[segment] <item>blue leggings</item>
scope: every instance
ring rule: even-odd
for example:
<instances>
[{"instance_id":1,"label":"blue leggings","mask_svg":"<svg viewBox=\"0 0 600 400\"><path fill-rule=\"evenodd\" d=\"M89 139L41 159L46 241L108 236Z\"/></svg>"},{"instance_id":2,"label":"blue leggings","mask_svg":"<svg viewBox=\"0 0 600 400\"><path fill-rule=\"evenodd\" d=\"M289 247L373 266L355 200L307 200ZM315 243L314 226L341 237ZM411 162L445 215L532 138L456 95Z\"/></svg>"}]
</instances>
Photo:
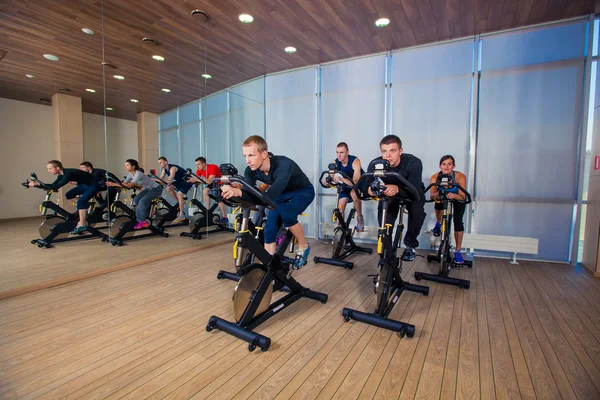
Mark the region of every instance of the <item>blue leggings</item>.
<instances>
[{"instance_id":1,"label":"blue leggings","mask_svg":"<svg viewBox=\"0 0 600 400\"><path fill-rule=\"evenodd\" d=\"M68 191L64 196L68 199L72 199L76 197L76 196L80 196L77 201L76 206L77 210L87 209L89 201L93 198L100 189L100 186L94 184L90 185L80 184L74 188Z\"/></svg>"},{"instance_id":2,"label":"blue leggings","mask_svg":"<svg viewBox=\"0 0 600 400\"><path fill-rule=\"evenodd\" d=\"M264 231L264 236L265 244L275 243L278 231L278 218L282 220L284 226L288 228L298 223L298 215L305 211L315 198L315 191L313 185L311 185L297 191L284 193L274 200L277 208L268 212L266 225Z\"/></svg>"}]
</instances>

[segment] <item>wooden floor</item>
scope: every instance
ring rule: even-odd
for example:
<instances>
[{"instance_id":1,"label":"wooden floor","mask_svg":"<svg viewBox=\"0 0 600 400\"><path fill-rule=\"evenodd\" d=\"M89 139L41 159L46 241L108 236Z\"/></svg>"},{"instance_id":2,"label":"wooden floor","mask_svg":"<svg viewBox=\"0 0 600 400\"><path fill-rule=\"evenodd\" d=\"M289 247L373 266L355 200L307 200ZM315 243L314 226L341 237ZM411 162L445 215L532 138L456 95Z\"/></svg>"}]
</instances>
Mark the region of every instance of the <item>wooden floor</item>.
<instances>
[{"instance_id":1,"label":"wooden floor","mask_svg":"<svg viewBox=\"0 0 600 400\"><path fill-rule=\"evenodd\" d=\"M268 352L248 352L246 343L220 331L206 332L205 325L211 314L232 319L231 298L234 282L215 280L215 273L222 267L232 270L231 245L225 245L13 298L0 300L0 399L62 398L77 399L108 398L209 399L301 399L413 399L506 399L600 399L600 283L584 271L564 265L528 262L513 266L504 260L477 259L473 270L454 270L459 277L472 280L468 291L429 282L430 296L404 293L391 316L416 325L416 337L400 339L396 334L356 322L344 323L339 311L345 306L373 311L375 298L371 275L376 272L376 255L357 255L353 271L311 262L294 276L306 286L329 294L327 305L302 299L256 329L274 341ZM420 257L414 262L405 264L404 277L411 277L415 270L434 270ZM313 243L313 255L324 255L327 249L321 243Z\"/></svg>"},{"instance_id":2,"label":"wooden floor","mask_svg":"<svg viewBox=\"0 0 600 400\"><path fill-rule=\"evenodd\" d=\"M208 240L195 240L179 237L180 232L187 231L187 227L168 228L169 238L157 236L127 242L121 247L115 247L96 239L79 240L55 244L52 248L46 249L30 244L31 240L39 237L38 229L43 217L18 220L8 220L0 221L0 246L2 253L0 260L0 298L7 296L84 278L116 269L145 260L155 260L175 254L179 254L205 247L233 241L233 234L225 233L209 235Z\"/></svg>"}]
</instances>

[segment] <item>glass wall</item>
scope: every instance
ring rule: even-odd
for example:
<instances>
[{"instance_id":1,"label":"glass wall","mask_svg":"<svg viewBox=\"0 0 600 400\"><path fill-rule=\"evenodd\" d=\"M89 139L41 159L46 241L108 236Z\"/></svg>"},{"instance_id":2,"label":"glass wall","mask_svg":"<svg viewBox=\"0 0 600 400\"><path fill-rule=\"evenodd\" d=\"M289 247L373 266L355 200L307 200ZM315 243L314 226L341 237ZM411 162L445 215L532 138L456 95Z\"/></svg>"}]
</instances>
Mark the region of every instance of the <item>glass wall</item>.
<instances>
[{"instance_id":1,"label":"glass wall","mask_svg":"<svg viewBox=\"0 0 600 400\"><path fill-rule=\"evenodd\" d=\"M317 170L317 110L317 68L309 68L266 77L266 118L267 134L266 138L271 152L280 155L284 155L295 161L313 183L315 186ZM299 217L299 221L303 223L306 235L312 237L317 236L317 202L313 201L311 205L305 212L306 216Z\"/></svg>"},{"instance_id":2,"label":"glass wall","mask_svg":"<svg viewBox=\"0 0 600 400\"><path fill-rule=\"evenodd\" d=\"M426 187L432 175L439 172L439 161L443 155L452 155L456 161L456 170L464 173L468 180L471 112L471 97L473 85L473 61L474 39L429 46L392 53L392 96L391 131L400 137L403 143L404 152L414 155L421 159L423 166L423 181ZM435 215L432 203L427 203L426 208L427 216L422 231L432 229L435 223ZM419 237L420 247L429 246L429 236L423 232Z\"/></svg>"},{"instance_id":3,"label":"glass wall","mask_svg":"<svg viewBox=\"0 0 600 400\"><path fill-rule=\"evenodd\" d=\"M579 155L586 143L582 125L586 34L592 36L594 51L597 55L597 34L588 33L586 19L407 49L271 75L243 83L160 115L160 153L191 168L196 155L203 155L212 163L232 162L241 172L246 168L239 145L246 137L256 134L265 136L273 153L286 155L297 162L315 185L318 196L302 220L310 237L322 237L324 233L319 228L330 221L336 193L321 188L317 181L319 175L335 157L336 143L343 141L349 144L350 153L359 157L365 170L370 161L379 155L378 142L387 133L397 134L403 142L404 151L420 158L423 164L423 182L427 185L432 174L437 173L440 158L447 153L455 157L458 170L466 174L474 198L473 215L464 216L474 233L534 237L540 240L539 253L534 258L562 261L569 261L571 245L580 179ZM376 226L376 204L369 202L365 206L366 226ZM423 233L433 226L435 216L429 203ZM430 246L427 234L420 236L421 248Z\"/></svg>"},{"instance_id":4,"label":"glass wall","mask_svg":"<svg viewBox=\"0 0 600 400\"><path fill-rule=\"evenodd\" d=\"M242 142L249 136L254 135L264 136L265 126L265 79L262 77L233 87L228 90L230 101L230 125L231 147L231 163L235 165L242 174L246 166L241 147Z\"/></svg>"},{"instance_id":5,"label":"glass wall","mask_svg":"<svg viewBox=\"0 0 600 400\"><path fill-rule=\"evenodd\" d=\"M550 260L565 261L569 259L571 232L574 206L577 202L579 153L578 141L582 112L584 53L586 22L582 21L539 29L486 36L482 41L478 143L477 142L475 232L485 234L532 237L539 239L539 257Z\"/></svg>"}]
</instances>

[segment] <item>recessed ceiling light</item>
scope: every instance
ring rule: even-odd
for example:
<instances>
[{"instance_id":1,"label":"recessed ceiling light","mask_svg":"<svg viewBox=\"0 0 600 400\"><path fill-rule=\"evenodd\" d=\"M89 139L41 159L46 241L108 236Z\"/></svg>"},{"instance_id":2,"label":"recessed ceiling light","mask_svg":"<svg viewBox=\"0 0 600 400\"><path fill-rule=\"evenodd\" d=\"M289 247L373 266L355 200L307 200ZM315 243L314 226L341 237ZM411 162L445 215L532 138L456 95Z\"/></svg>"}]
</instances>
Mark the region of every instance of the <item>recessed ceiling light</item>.
<instances>
[{"instance_id":1,"label":"recessed ceiling light","mask_svg":"<svg viewBox=\"0 0 600 400\"><path fill-rule=\"evenodd\" d=\"M286 53L294 53L296 52L296 48L291 46L289 46L284 49Z\"/></svg>"},{"instance_id":2,"label":"recessed ceiling light","mask_svg":"<svg viewBox=\"0 0 600 400\"><path fill-rule=\"evenodd\" d=\"M92 35L94 34L94 31L88 28L82 28L82 30L85 34Z\"/></svg>"},{"instance_id":3,"label":"recessed ceiling light","mask_svg":"<svg viewBox=\"0 0 600 400\"><path fill-rule=\"evenodd\" d=\"M111 107L107 107L106 110L109 111L113 111L113 108Z\"/></svg>"},{"instance_id":4,"label":"recessed ceiling light","mask_svg":"<svg viewBox=\"0 0 600 400\"><path fill-rule=\"evenodd\" d=\"M94 93L97 91L93 89L86 89L87 92Z\"/></svg>"},{"instance_id":5,"label":"recessed ceiling light","mask_svg":"<svg viewBox=\"0 0 600 400\"><path fill-rule=\"evenodd\" d=\"M165 88L161 89L161 90L166 93L170 93L172 91L170 89Z\"/></svg>"},{"instance_id":6,"label":"recessed ceiling light","mask_svg":"<svg viewBox=\"0 0 600 400\"><path fill-rule=\"evenodd\" d=\"M251 15L247 14L240 14L239 17L238 17L241 22L247 24L252 23L254 19Z\"/></svg>"},{"instance_id":7,"label":"recessed ceiling light","mask_svg":"<svg viewBox=\"0 0 600 400\"><path fill-rule=\"evenodd\" d=\"M205 79L211 79L212 77L211 75L207 74L202 74L202 77Z\"/></svg>"},{"instance_id":8,"label":"recessed ceiling light","mask_svg":"<svg viewBox=\"0 0 600 400\"><path fill-rule=\"evenodd\" d=\"M124 80L125 78L123 76L119 75L114 75L114 78L118 80Z\"/></svg>"},{"instance_id":9,"label":"recessed ceiling light","mask_svg":"<svg viewBox=\"0 0 600 400\"><path fill-rule=\"evenodd\" d=\"M383 27L387 26L390 22L391 21L387 18L381 18L375 21L375 25L378 27Z\"/></svg>"},{"instance_id":10,"label":"recessed ceiling light","mask_svg":"<svg viewBox=\"0 0 600 400\"><path fill-rule=\"evenodd\" d=\"M35 76L30 74L26 74L25 76L31 79L34 78L35 78Z\"/></svg>"},{"instance_id":11,"label":"recessed ceiling light","mask_svg":"<svg viewBox=\"0 0 600 400\"><path fill-rule=\"evenodd\" d=\"M135 103L139 103L139 100L135 99L130 99L131 102Z\"/></svg>"},{"instance_id":12,"label":"recessed ceiling light","mask_svg":"<svg viewBox=\"0 0 600 400\"><path fill-rule=\"evenodd\" d=\"M161 61L161 62L165 60L165 58L159 55L153 55L152 58L157 61Z\"/></svg>"},{"instance_id":13,"label":"recessed ceiling light","mask_svg":"<svg viewBox=\"0 0 600 400\"><path fill-rule=\"evenodd\" d=\"M44 54L43 57L49 60L55 61L59 61L59 57L56 56L51 54Z\"/></svg>"}]
</instances>

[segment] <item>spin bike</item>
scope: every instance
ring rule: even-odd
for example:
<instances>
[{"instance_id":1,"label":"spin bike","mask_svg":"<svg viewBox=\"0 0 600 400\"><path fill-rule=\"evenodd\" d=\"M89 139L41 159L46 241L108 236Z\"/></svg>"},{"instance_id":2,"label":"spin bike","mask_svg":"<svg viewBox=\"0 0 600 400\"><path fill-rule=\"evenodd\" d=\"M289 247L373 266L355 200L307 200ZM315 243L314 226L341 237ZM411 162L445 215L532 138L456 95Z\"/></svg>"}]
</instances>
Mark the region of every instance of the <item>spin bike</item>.
<instances>
[{"instance_id":1,"label":"spin bike","mask_svg":"<svg viewBox=\"0 0 600 400\"><path fill-rule=\"evenodd\" d=\"M415 332L414 325L388 318L403 291L411 291L428 296L430 287L411 284L401 278L402 263L397 253L404 227L402 220L406 203L419 201L420 196L416 188L398 173L389 171L389 161L377 160L372 162L374 166L374 172L364 173L356 184L358 188L369 177L375 178L370 185L371 190L375 196L363 195L357 192L362 200L379 200L382 206L381 223L378 233L377 253L381 256L378 265L380 271L374 281L377 298L376 309L374 313L367 313L347 308L343 308L342 315L346 323L351 319L400 333L400 337L413 337ZM383 193L387 187L377 178L394 178L399 184L399 193L393 199L400 201L399 220L393 240L392 239L393 224L386 223L389 200Z\"/></svg>"},{"instance_id":2,"label":"spin bike","mask_svg":"<svg viewBox=\"0 0 600 400\"><path fill-rule=\"evenodd\" d=\"M38 188L46 192L45 198L40 207L41 212L46 218L39 228L40 238L32 240L30 244L36 244L40 248L49 248L55 243L94 238L95 237L99 238L104 242L109 241L108 236L104 234L89 224L86 232L79 235L69 236L71 231L76 227L79 220L79 216L69 212L51 200L52 194L58 191L49 187L38 179L36 174L32 172L30 175L30 180L39 184ZM22 183L25 188L28 188L29 179ZM48 216L48 209L54 212Z\"/></svg>"},{"instance_id":3,"label":"spin bike","mask_svg":"<svg viewBox=\"0 0 600 400\"><path fill-rule=\"evenodd\" d=\"M247 229L261 247L264 245L264 236L263 229L266 222L266 211L264 206L259 206L255 208L252 218L249 219ZM234 281L239 281L243 275L245 267L255 262L255 254L247 252L241 263L235 262L236 273L223 270L220 270L217 275L217 279L226 279ZM239 222L239 226L242 227L243 214L237 214L242 217ZM236 251L238 242L236 237L234 244L234 251ZM242 231L241 227L238 233Z\"/></svg>"},{"instance_id":4,"label":"spin bike","mask_svg":"<svg viewBox=\"0 0 600 400\"><path fill-rule=\"evenodd\" d=\"M352 269L355 263L343 260L356 252L372 254L373 250L371 248L361 247L354 242L353 237L355 230L350 228L350 223L354 217L356 210L354 207L350 210L349 215L345 221L341 209L338 207L340 194L343 190L350 189L354 189L355 185L351 185L341 180L335 181L334 177L337 173L345 180L353 183L352 179L342 172L338 171L335 163L328 164L328 170L323 172L319 178L319 182L323 188L333 188L337 189L336 204L332 217L333 222L339 221L339 226L334 229L332 247L332 258L327 258L315 256L313 259L315 263L323 263L348 269Z\"/></svg>"},{"instance_id":5,"label":"spin bike","mask_svg":"<svg viewBox=\"0 0 600 400\"><path fill-rule=\"evenodd\" d=\"M168 200L164 196L160 196L158 199L159 206L156 212L153 216L155 227L163 227L165 224L170 223L166 227L171 227L187 225L188 221L187 220L174 224L171 222L178 218L179 210L178 202L174 205L170 204ZM151 169L148 176L156 180L165 189L169 184L157 176L155 169ZM187 201L187 194L184 194L184 202Z\"/></svg>"},{"instance_id":6,"label":"spin bike","mask_svg":"<svg viewBox=\"0 0 600 400\"><path fill-rule=\"evenodd\" d=\"M270 255L248 230L251 210L259 206L263 206L268 209L275 209L276 205L264 194L244 181L241 176L225 176L214 180L226 183L235 183L243 186L245 192L252 200L236 198L221 200L220 195L220 187L212 192L219 200L232 207L240 206L243 210L241 228L236 239L237 246L233 247L237 265L241 265L247 252L253 253L263 264L251 263L244 268L244 273L234 291L233 300L233 312L236 322L230 322L216 316L211 316L206 327L207 332L218 329L244 340L249 343L248 350L253 351L258 347L263 351L267 351L271 343L271 339L252 330L259 325L296 301L304 297L326 303L328 298L326 294L309 290L303 286L291 277L293 260L284 258L283 254L294 238L293 234L288 229L282 244L274 255ZM278 290L286 286L290 292L271 304L273 291Z\"/></svg>"},{"instance_id":7,"label":"spin bike","mask_svg":"<svg viewBox=\"0 0 600 400\"><path fill-rule=\"evenodd\" d=\"M193 239L201 239L202 234L208 234L222 232L235 232L235 230L229 228L225 225L220 223L220 218L218 214L215 214L215 211L218 206L217 202L207 209L197 197L198 190L200 185L207 185L206 180L202 177L195 175L190 169L186 169L185 179L192 177L198 178L203 183L198 183L194 184L193 195L190 205L196 207L199 211L195 212L189 219L189 232L181 232L179 236L186 237L190 237ZM237 174L237 169L234 173Z\"/></svg>"},{"instance_id":8,"label":"spin bike","mask_svg":"<svg viewBox=\"0 0 600 400\"><path fill-rule=\"evenodd\" d=\"M438 188L438 192L440 196L440 201L443 205L443 212L441 232L441 240L436 254L429 254L427 257L428 262L435 262L440 263L440 268L438 274L431 274L420 272L415 272L414 276L416 280L426 280L444 284L453 285L463 289L470 289L470 281L466 280L449 277L450 269L456 267L472 267L472 261L464 260L464 264L455 264L452 255L451 240L454 203L460 201L447 198L448 191L456 187L465 195L465 201L460 202L467 204L471 203L471 197L469 193L457 183L451 181L451 175L440 175L435 183L430 184L425 190L426 193L433 187ZM431 199L426 202L434 202L435 200Z\"/></svg>"},{"instance_id":9,"label":"spin bike","mask_svg":"<svg viewBox=\"0 0 600 400\"><path fill-rule=\"evenodd\" d=\"M120 189L111 205L112 214L120 214L110 221L109 229L110 237L110 241L113 246L122 246L124 241L155 236L169 237L169 234L165 232L163 227L157 227L151 222L148 228L149 232L135 234L137 231L133 229L137 223L135 211L120 199L121 192L125 192L127 188L123 186L119 180L109 176L109 180L119 185ZM157 206L154 203L153 207Z\"/></svg>"}]
</instances>

